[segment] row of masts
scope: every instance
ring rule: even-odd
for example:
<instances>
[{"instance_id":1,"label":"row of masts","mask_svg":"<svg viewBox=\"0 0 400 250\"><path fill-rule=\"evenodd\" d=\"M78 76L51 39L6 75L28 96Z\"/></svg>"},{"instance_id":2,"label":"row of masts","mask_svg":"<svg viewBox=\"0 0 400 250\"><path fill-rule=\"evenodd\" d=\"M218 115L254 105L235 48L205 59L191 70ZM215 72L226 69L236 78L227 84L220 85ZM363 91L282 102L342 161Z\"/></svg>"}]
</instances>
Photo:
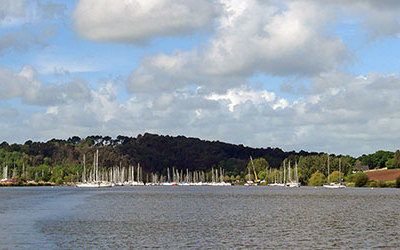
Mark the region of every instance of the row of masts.
<instances>
[{"instance_id":1,"label":"row of masts","mask_svg":"<svg viewBox=\"0 0 400 250\"><path fill-rule=\"evenodd\" d=\"M122 167L121 164L108 169L104 169L100 170L99 167L99 153L98 149L94 155L93 166L87 171L86 164L86 155L83 156L83 168L81 180L82 183L99 183L103 182L112 183L116 185L139 184L143 183L142 179L143 171L139 164L136 166Z\"/></svg>"},{"instance_id":2,"label":"row of masts","mask_svg":"<svg viewBox=\"0 0 400 250\"><path fill-rule=\"evenodd\" d=\"M22 167L22 172L19 172L17 168L15 166L12 168L10 170L8 165L5 165L3 166L2 177L1 181L6 181L12 179L16 179L17 177L26 178L27 174L26 168L24 163Z\"/></svg>"},{"instance_id":3,"label":"row of masts","mask_svg":"<svg viewBox=\"0 0 400 250\"><path fill-rule=\"evenodd\" d=\"M155 173L146 174L146 179L144 180L143 170L140 164L127 166L118 165L108 169L99 170L99 153L97 149L94 155L93 162L93 166L88 170L86 166L86 155L83 156L83 168L81 180L81 183L108 183L119 186L130 185L144 185L144 181L149 185L188 185L193 184L228 185L224 180L225 171L221 168L212 168L211 172L211 176L204 171L193 171L178 169L174 167L167 169L166 175Z\"/></svg>"},{"instance_id":4,"label":"row of masts","mask_svg":"<svg viewBox=\"0 0 400 250\"><path fill-rule=\"evenodd\" d=\"M278 170L280 171L275 171L273 174L271 169L267 170L266 174L267 173L269 173L268 183L279 183L283 184L292 183L299 183L298 166L297 162L296 161L294 165L294 169L292 172L291 161L288 161L288 163L286 166L286 159L283 163L283 166Z\"/></svg>"},{"instance_id":5,"label":"row of masts","mask_svg":"<svg viewBox=\"0 0 400 250\"><path fill-rule=\"evenodd\" d=\"M225 171L221 168L212 168L211 173L211 177L207 175L205 171L189 171L188 169L184 170L173 167L173 169L167 168L166 176L161 174L156 173L152 173L150 183L155 184L165 184L169 183L174 184L214 184L218 183L223 184L225 183L224 178Z\"/></svg>"}]
</instances>

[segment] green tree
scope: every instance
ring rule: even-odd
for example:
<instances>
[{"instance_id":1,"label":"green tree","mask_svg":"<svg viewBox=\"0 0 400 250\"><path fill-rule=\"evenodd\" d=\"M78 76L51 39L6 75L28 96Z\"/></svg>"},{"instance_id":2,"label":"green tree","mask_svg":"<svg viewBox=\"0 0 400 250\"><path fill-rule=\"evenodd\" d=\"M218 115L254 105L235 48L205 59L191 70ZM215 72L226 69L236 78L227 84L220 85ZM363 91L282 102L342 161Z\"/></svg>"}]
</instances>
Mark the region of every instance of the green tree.
<instances>
[{"instance_id":1,"label":"green tree","mask_svg":"<svg viewBox=\"0 0 400 250\"><path fill-rule=\"evenodd\" d=\"M331 173L328 177L329 182L334 182L339 183L343 177L343 174L342 173L338 171L335 171Z\"/></svg>"},{"instance_id":2,"label":"green tree","mask_svg":"<svg viewBox=\"0 0 400 250\"><path fill-rule=\"evenodd\" d=\"M224 178L224 182L230 182L231 179L230 178L228 175L225 175Z\"/></svg>"},{"instance_id":3,"label":"green tree","mask_svg":"<svg viewBox=\"0 0 400 250\"><path fill-rule=\"evenodd\" d=\"M50 180L51 182L55 182L57 184L61 184L63 180L64 176L64 171L65 167L61 166L55 166L57 167L53 167L51 171L51 176Z\"/></svg>"},{"instance_id":4,"label":"green tree","mask_svg":"<svg viewBox=\"0 0 400 250\"><path fill-rule=\"evenodd\" d=\"M388 160L385 165L387 165L385 166L389 169L391 169L395 168L394 163L395 162L394 158L390 158L392 159L388 159Z\"/></svg>"},{"instance_id":5,"label":"green tree","mask_svg":"<svg viewBox=\"0 0 400 250\"><path fill-rule=\"evenodd\" d=\"M257 175L258 179L261 179L259 175L263 172L268 168L269 168L269 164L267 160L264 158L256 158L258 159L253 159L253 161L249 161L247 165L247 169L250 169L250 173L253 175L254 175L254 171ZM247 177L246 175L246 179L247 181Z\"/></svg>"},{"instance_id":6,"label":"green tree","mask_svg":"<svg viewBox=\"0 0 400 250\"><path fill-rule=\"evenodd\" d=\"M397 150L394 155L394 159L393 166L396 168L400 168L400 150Z\"/></svg>"},{"instance_id":7,"label":"green tree","mask_svg":"<svg viewBox=\"0 0 400 250\"><path fill-rule=\"evenodd\" d=\"M356 187L362 187L366 185L368 181L368 177L365 173L361 172L357 172L359 173L354 174L353 179L354 182Z\"/></svg>"},{"instance_id":8,"label":"green tree","mask_svg":"<svg viewBox=\"0 0 400 250\"><path fill-rule=\"evenodd\" d=\"M362 164L364 165L368 165L370 169L371 168L382 168L386 166L386 162L391 158L393 158L394 154L393 152L380 150L372 154L367 155L363 155L357 159L361 160Z\"/></svg>"},{"instance_id":9,"label":"green tree","mask_svg":"<svg viewBox=\"0 0 400 250\"><path fill-rule=\"evenodd\" d=\"M318 171L314 173L313 173L310 178L308 182L308 185L313 186L322 186L325 182L325 175Z\"/></svg>"},{"instance_id":10,"label":"green tree","mask_svg":"<svg viewBox=\"0 0 400 250\"><path fill-rule=\"evenodd\" d=\"M260 171L258 174L258 178L261 180L265 180L267 175L266 176L266 172L264 171Z\"/></svg>"}]
</instances>

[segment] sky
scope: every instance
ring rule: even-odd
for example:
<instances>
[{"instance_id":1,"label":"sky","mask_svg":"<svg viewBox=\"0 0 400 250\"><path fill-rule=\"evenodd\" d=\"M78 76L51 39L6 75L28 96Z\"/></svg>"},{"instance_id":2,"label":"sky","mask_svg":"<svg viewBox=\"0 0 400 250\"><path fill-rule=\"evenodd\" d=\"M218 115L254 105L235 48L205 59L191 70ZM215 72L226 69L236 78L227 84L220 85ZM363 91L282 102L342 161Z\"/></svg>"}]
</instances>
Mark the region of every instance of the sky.
<instances>
[{"instance_id":1,"label":"sky","mask_svg":"<svg viewBox=\"0 0 400 250\"><path fill-rule=\"evenodd\" d=\"M0 141L23 143L28 140L45 141L54 138L66 139L72 136L107 135L115 137L119 135L134 136L148 132L166 135L182 135L258 147L277 147L287 150L321 151L355 156L380 150L394 150L400 147L400 0L335 0L327 1L293 0L282 1L272 0L80 0L73 1L0 0Z\"/></svg>"}]
</instances>

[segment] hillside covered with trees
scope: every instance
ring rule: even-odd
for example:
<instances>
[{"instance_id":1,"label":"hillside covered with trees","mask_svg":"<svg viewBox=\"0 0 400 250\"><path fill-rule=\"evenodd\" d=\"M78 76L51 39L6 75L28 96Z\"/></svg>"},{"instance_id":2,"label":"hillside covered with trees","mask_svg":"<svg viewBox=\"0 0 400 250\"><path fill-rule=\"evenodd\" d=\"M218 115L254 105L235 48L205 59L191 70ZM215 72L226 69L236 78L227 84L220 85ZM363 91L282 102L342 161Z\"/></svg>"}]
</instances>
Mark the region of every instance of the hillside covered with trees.
<instances>
[{"instance_id":1,"label":"hillside covered with trees","mask_svg":"<svg viewBox=\"0 0 400 250\"><path fill-rule=\"evenodd\" d=\"M259 178L272 179L280 169L284 160L298 163L299 180L306 185L314 173L318 172L325 176L327 175L327 154L312 152L285 152L278 148L254 148L215 141L206 141L195 138L164 136L147 133L136 137L119 136L115 139L108 136L89 136L85 138L73 137L66 140L53 139L46 142L38 142L28 141L23 144L10 144L3 142L0 146L0 166L8 166L10 178L29 179L37 181L49 181L57 183L74 182L79 180L82 172L83 156L86 155L86 165L92 165L94 152L99 149L99 164L101 168L105 169L117 166L126 166L140 164L143 168L144 173L153 173L166 174L167 168L173 167L177 169L193 171L210 171L213 167L224 169L227 180L243 180L252 176L247 176L250 156L254 158L256 163L261 162L258 171ZM367 165L371 168L378 168L387 167L394 168L400 166L400 152L379 151L370 155L364 155L358 158L347 156L340 156L330 155L330 161L331 173L339 170L339 161L343 175L351 174L359 165ZM262 158L266 161L257 161Z\"/></svg>"}]
</instances>

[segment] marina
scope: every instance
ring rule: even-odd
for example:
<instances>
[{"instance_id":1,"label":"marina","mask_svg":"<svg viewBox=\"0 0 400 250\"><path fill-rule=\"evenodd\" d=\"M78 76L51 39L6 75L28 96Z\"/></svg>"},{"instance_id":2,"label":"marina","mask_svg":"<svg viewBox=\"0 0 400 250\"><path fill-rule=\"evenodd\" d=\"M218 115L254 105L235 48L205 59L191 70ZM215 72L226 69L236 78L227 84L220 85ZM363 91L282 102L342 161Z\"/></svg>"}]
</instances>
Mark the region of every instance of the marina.
<instances>
[{"instance_id":1,"label":"marina","mask_svg":"<svg viewBox=\"0 0 400 250\"><path fill-rule=\"evenodd\" d=\"M205 0L0 0L0 250L39 249L285 249L400 249L400 0L335 1Z\"/></svg>"}]
</instances>

